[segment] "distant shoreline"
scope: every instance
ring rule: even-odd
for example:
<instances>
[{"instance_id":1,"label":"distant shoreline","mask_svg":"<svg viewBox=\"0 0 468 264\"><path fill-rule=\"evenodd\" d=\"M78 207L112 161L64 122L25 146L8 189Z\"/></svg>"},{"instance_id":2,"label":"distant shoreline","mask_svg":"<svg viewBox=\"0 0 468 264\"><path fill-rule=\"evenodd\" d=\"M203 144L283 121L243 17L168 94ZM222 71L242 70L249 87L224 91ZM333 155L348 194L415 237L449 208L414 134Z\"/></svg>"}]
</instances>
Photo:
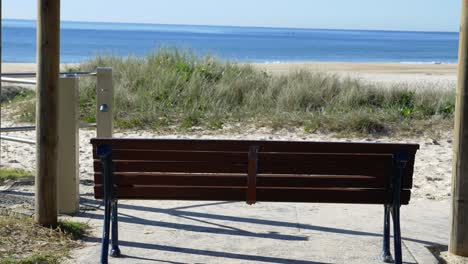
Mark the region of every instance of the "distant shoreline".
<instances>
[{"instance_id":1,"label":"distant shoreline","mask_svg":"<svg viewBox=\"0 0 468 264\"><path fill-rule=\"evenodd\" d=\"M298 68L314 70L332 71L363 72L367 71L372 72L398 72L402 73L409 72L448 74L456 74L457 64L455 63L414 63L410 62L406 63L386 62L332 62L309 61L305 62L255 62L249 63L239 62L239 64L249 64L261 68L263 65L267 70L279 71ZM2 72L22 72L35 71L36 67L36 63L2 62ZM68 66L76 66L81 63L61 63L61 67L65 68Z\"/></svg>"},{"instance_id":2,"label":"distant shoreline","mask_svg":"<svg viewBox=\"0 0 468 264\"><path fill-rule=\"evenodd\" d=\"M394 63L374 63L352 62L284 62L280 63L245 63L253 66L258 69L263 70L271 74L279 75L304 70L320 72L324 72L366 80L372 82L390 85L404 83L411 85L418 85L423 84L424 86L431 85L437 88L443 88L454 89L457 77L457 64L426 64ZM36 72L36 63L2 63L2 73L19 72ZM80 64L61 64L62 71Z\"/></svg>"}]
</instances>

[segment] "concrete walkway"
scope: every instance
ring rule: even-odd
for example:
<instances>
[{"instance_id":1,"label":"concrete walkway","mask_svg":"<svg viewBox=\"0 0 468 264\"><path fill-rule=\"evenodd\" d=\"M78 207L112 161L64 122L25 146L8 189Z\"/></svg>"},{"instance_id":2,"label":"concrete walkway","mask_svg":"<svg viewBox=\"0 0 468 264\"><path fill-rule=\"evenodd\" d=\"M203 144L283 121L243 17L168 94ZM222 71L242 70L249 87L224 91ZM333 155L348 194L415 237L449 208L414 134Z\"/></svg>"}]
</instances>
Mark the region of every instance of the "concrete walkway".
<instances>
[{"instance_id":1,"label":"concrete walkway","mask_svg":"<svg viewBox=\"0 0 468 264\"><path fill-rule=\"evenodd\" d=\"M311 204L285 203L261 203L251 206L241 203L219 202L142 201L122 201L120 205L119 218L120 244L124 257L119 259L109 258L109 263L300 263L382 263L379 259L382 241L383 207L371 205ZM448 240L449 212L449 202L420 201L411 201L411 205L402 207L402 235L404 239L403 256L405 263L438 263L426 247L435 244L446 245ZM84 211L74 220L87 221L95 228L85 247L75 252L70 263L99 263L102 220L102 206L96 209ZM97 203L91 196L81 201L87 209L96 207Z\"/></svg>"}]
</instances>

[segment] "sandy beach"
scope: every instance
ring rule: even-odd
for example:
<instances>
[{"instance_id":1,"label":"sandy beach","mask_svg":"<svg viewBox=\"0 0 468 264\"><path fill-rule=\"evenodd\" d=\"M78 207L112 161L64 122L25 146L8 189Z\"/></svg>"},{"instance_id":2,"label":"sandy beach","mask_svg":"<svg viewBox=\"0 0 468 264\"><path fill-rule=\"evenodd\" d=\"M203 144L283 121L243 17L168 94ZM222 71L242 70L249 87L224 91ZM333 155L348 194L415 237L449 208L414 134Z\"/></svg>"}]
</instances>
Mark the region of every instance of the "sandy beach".
<instances>
[{"instance_id":1,"label":"sandy beach","mask_svg":"<svg viewBox=\"0 0 468 264\"><path fill-rule=\"evenodd\" d=\"M411 138L339 138L332 135L306 133L301 129L290 129L274 130L269 128L257 127L244 128L245 127L227 127L221 130L207 131L196 129L190 132L173 134L167 133L157 133L150 131L142 131L120 130L115 133L116 137L174 138L212 138L235 139L286 140L333 141L399 142L417 143L422 146L416 157L413 194L413 199L445 200L450 198L451 184L452 135L450 131L443 131L435 138L428 135L423 137ZM456 65L446 64L418 64L414 65L404 64L348 63L280 63L276 64L254 64L256 66L274 74L281 74L302 69L336 73L345 76L353 76L365 79L370 82L380 82L390 85L397 83L408 83L412 85L428 85L442 89L454 89L456 80ZM35 166L35 146L6 141L2 141L1 148L1 165L34 170ZM80 175L82 182L86 183L92 180L92 160L90 139L96 135L92 129L81 129L80 134ZM4 63L2 67L3 72L17 72L34 71L34 64L18 64ZM6 135L34 139L35 131L28 132L20 132L2 133ZM2 127L10 127L18 124L7 118L6 111L2 111ZM82 184L81 188L82 192L91 192L90 185Z\"/></svg>"},{"instance_id":2,"label":"sandy beach","mask_svg":"<svg viewBox=\"0 0 468 264\"><path fill-rule=\"evenodd\" d=\"M455 88L457 69L457 64L415 64L393 63L366 63L344 62L289 62L285 63L253 63L252 65L257 68L268 72L272 74L285 74L302 70L306 70L331 73L358 78L371 82L385 84L397 84L406 83L410 85L419 84L435 85L439 88ZM36 72L36 65L33 63L2 63L2 73L19 72ZM61 64L62 71L68 68L66 67L76 66L76 64Z\"/></svg>"},{"instance_id":3,"label":"sandy beach","mask_svg":"<svg viewBox=\"0 0 468 264\"><path fill-rule=\"evenodd\" d=\"M31 73L36 72L37 68L36 64L34 63L3 63L1 64L2 68L2 73ZM61 70L66 70L68 66L69 67L75 66L78 64L61 64Z\"/></svg>"},{"instance_id":4,"label":"sandy beach","mask_svg":"<svg viewBox=\"0 0 468 264\"><path fill-rule=\"evenodd\" d=\"M393 63L366 63L344 62L293 62L291 63L261 63L253 64L254 66L274 74L285 74L302 70L333 73L346 77L358 78L373 83L386 86L399 85L419 86L425 88L432 86L445 89L454 89L456 85L457 64L415 64Z\"/></svg>"}]
</instances>

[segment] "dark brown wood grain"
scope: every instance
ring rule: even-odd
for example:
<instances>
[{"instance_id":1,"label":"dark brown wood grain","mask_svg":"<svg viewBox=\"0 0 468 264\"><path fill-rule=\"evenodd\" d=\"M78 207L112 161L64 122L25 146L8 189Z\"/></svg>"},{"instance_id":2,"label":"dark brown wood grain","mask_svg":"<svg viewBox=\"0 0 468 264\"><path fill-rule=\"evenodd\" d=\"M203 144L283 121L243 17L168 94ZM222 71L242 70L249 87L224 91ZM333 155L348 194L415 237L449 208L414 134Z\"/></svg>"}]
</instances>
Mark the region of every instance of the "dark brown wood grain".
<instances>
[{"instance_id":1,"label":"dark brown wood grain","mask_svg":"<svg viewBox=\"0 0 468 264\"><path fill-rule=\"evenodd\" d=\"M419 146L410 144L303 142L218 140L112 139L93 139L94 153L98 144L111 145L113 161L113 179L116 196L120 199L216 200L239 201L304 202L357 203L384 204L392 200L389 185L394 176L394 155L398 152L408 152L408 161L403 178L402 191L402 204L407 204L410 196L415 153ZM101 198L102 185L101 165L95 154L95 189L97 198ZM256 148L254 156L251 149Z\"/></svg>"},{"instance_id":2,"label":"dark brown wood grain","mask_svg":"<svg viewBox=\"0 0 468 264\"><path fill-rule=\"evenodd\" d=\"M251 145L259 146L259 152L304 152L327 153L395 153L401 151L407 151L414 154L420 145L414 144L374 143L327 142L293 141L275 141L233 140L201 140L179 139L132 139L128 138L124 139L113 139L95 138L90 140L94 147L98 144L106 144L112 146L113 149L127 149L150 150L180 150L203 151L212 151L216 150L229 152L238 151L247 153Z\"/></svg>"},{"instance_id":3,"label":"dark brown wood grain","mask_svg":"<svg viewBox=\"0 0 468 264\"><path fill-rule=\"evenodd\" d=\"M170 150L161 151L155 150L150 150L116 149L112 151L112 156L114 160L143 161L210 161L214 162L219 161L223 161L238 162L243 161L245 162L248 158L248 152L237 152L215 151L191 151L190 149L183 151L178 150L174 151ZM96 154L93 158L97 159Z\"/></svg>"},{"instance_id":4,"label":"dark brown wood grain","mask_svg":"<svg viewBox=\"0 0 468 264\"><path fill-rule=\"evenodd\" d=\"M307 188L257 188L256 200L259 202L288 202L341 203L378 204L383 204L390 201L387 191L383 189L361 189L339 188ZM135 186L133 187L120 187L116 192L117 199L147 199L170 200L189 200L212 201L244 201L247 194L247 187L184 187L162 186ZM410 196L410 190L402 190L401 204L408 204ZM102 186L95 186L95 196L98 200L102 198Z\"/></svg>"},{"instance_id":5,"label":"dark brown wood grain","mask_svg":"<svg viewBox=\"0 0 468 264\"><path fill-rule=\"evenodd\" d=\"M247 173L247 159L243 162L236 163L224 162L212 162L206 161L202 162L198 162L162 161L114 161L113 166L115 172L173 172L204 173ZM95 161L94 164L95 171L101 171L101 165L99 161Z\"/></svg>"},{"instance_id":6,"label":"dark brown wood grain","mask_svg":"<svg viewBox=\"0 0 468 264\"><path fill-rule=\"evenodd\" d=\"M247 186L247 174L206 174L174 173L143 173L115 173L113 177L114 184L119 186L138 185L161 185L184 186L220 186L243 187ZM384 188L386 182L382 179L369 176L345 175L291 175L257 174L256 179L256 185L259 187L338 187L361 188ZM100 185L103 183L102 176L99 172L94 175L95 184Z\"/></svg>"}]
</instances>

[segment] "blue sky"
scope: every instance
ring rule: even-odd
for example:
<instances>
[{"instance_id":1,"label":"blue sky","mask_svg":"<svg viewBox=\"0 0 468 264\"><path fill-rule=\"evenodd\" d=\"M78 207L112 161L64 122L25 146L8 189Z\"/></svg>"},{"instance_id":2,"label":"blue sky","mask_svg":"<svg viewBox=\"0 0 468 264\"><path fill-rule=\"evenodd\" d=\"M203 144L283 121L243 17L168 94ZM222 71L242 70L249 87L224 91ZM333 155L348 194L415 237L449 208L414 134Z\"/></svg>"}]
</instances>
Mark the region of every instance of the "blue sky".
<instances>
[{"instance_id":1,"label":"blue sky","mask_svg":"<svg viewBox=\"0 0 468 264\"><path fill-rule=\"evenodd\" d=\"M254 26L316 28L339 29L372 29L395 30L442 31L458 31L459 27L460 7L460 0L228 0L91 0L62 0L62 20L151 23L176 24ZM36 0L4 0L3 5L3 18L36 19Z\"/></svg>"}]
</instances>

